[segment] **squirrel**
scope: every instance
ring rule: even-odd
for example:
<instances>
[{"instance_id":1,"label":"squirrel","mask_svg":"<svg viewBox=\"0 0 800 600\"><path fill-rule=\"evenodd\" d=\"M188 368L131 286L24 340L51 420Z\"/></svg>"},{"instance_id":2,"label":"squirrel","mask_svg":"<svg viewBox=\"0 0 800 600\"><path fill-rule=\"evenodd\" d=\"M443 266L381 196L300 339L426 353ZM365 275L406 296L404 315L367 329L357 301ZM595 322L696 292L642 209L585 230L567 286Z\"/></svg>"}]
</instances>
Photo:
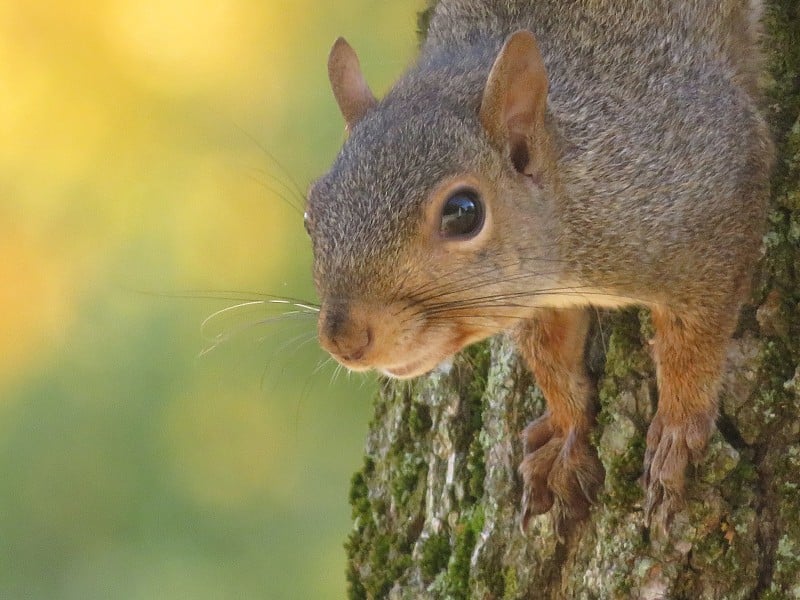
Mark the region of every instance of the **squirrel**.
<instances>
[{"instance_id":1,"label":"squirrel","mask_svg":"<svg viewBox=\"0 0 800 600\"><path fill-rule=\"evenodd\" d=\"M439 0L418 58L379 102L369 89L352 46L340 37L327 60L330 82L349 134L329 171L310 186L304 219L313 247L313 278L321 300L318 328L319 343L339 362L354 371L374 369L396 379L423 375L466 346L503 331L510 334L547 400L547 411L523 430L521 523L551 510L556 525L585 518L604 480L604 469L589 439L595 416L595 394L583 358L592 307L648 306L655 331L652 343L659 390L658 406L647 433L643 475L645 524L665 526L682 503L687 462L701 459L715 424L721 375L726 353L760 250L774 151L758 96L760 2L751 0Z\"/></svg>"}]
</instances>

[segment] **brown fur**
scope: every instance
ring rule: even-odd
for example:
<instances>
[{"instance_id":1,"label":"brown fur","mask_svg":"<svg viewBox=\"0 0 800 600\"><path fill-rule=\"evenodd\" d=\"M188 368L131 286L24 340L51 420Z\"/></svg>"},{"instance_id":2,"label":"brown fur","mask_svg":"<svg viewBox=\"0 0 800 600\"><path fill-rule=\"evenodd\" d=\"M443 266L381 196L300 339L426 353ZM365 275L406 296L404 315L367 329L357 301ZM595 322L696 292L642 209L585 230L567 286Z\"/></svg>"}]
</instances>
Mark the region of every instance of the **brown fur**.
<instances>
[{"instance_id":1,"label":"brown fur","mask_svg":"<svg viewBox=\"0 0 800 600\"><path fill-rule=\"evenodd\" d=\"M528 321L516 330L516 340L548 402L548 412L530 424L522 434L524 458L519 470L524 483L522 526L526 526L530 516L553 510L555 530L563 538L561 531L570 520L585 517L603 481L604 470L594 450L589 443L588 436L594 420L594 393L584 364L584 345L589 326L588 310L584 309L560 310L542 310L536 319Z\"/></svg>"},{"instance_id":2,"label":"brown fur","mask_svg":"<svg viewBox=\"0 0 800 600\"><path fill-rule=\"evenodd\" d=\"M321 343L342 363L355 370L376 369L400 378L422 374L467 344L502 331L512 331L548 402L548 411L523 433L523 523L531 515L552 509L560 533L565 522L585 516L602 481L603 470L587 438L593 422L593 393L583 363L587 305L614 307L634 304L652 307L656 334L654 342L660 394L659 406L648 433L643 483L647 486L647 515L664 523L681 504L686 462L701 457L714 423L721 364L759 250L773 149L757 100L759 5L753 0L439 0L421 56L381 101L374 103L350 46L338 41L331 55L331 82L352 133L331 168L310 190L307 213L314 254L314 279L322 300L319 329ZM487 213L483 228L468 240L442 238L438 230L442 201L461 186L478 193Z\"/></svg>"}]
</instances>

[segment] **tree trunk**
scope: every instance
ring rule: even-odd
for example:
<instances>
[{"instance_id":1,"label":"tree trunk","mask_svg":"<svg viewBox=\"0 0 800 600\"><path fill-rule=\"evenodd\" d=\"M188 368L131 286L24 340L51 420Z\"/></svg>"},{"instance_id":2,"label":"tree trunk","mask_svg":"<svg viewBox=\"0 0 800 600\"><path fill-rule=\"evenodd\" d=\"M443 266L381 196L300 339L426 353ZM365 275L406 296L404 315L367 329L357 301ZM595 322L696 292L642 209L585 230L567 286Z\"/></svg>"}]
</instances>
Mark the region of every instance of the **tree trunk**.
<instances>
[{"instance_id":1,"label":"tree trunk","mask_svg":"<svg viewBox=\"0 0 800 600\"><path fill-rule=\"evenodd\" d=\"M650 323L647 310L599 314L587 357L598 382L600 410L594 441L606 471L605 487L588 521L577 525L562 542L556 539L548 515L531 519L526 536L519 529L520 480L515 469L522 458L518 432L545 408L543 398L509 342L501 337L463 352L449 373L437 373L409 384L385 383L375 405L363 469L354 476L351 494L355 527L347 543L350 598L592 598L769 599L800 598L800 246L800 6L796 0L773 0L767 6L768 110L779 149L764 257L754 282L752 304L743 311L738 330L730 348L718 423L706 460L688 476L687 505L674 519L668 539L644 527L640 484L646 430L658 398L648 346Z\"/></svg>"}]
</instances>

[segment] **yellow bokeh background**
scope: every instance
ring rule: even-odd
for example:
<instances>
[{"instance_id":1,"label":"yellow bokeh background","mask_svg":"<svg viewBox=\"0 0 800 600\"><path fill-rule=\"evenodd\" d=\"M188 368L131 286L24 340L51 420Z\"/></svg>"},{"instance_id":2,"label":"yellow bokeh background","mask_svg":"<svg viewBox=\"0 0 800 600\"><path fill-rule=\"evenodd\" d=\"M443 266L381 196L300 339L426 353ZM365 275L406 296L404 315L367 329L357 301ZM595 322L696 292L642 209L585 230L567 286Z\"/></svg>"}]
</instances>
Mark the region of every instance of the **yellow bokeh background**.
<instances>
[{"instance_id":1,"label":"yellow bokeh background","mask_svg":"<svg viewBox=\"0 0 800 600\"><path fill-rule=\"evenodd\" d=\"M303 189L328 166L343 138L343 126L327 85L325 61L334 38L344 34L361 55L364 70L377 93L383 93L416 51L416 16L425 1L349 0L325 3L302 0L92 0L85 2L9 0L0 5L0 417L0 598L343 598L345 591L343 542L350 528L347 489L351 472L358 469L374 380L340 377L315 345L313 318L273 319L287 308L258 302L222 312L201 327L207 316L265 293L314 300L309 274L310 254L300 215Z\"/></svg>"}]
</instances>

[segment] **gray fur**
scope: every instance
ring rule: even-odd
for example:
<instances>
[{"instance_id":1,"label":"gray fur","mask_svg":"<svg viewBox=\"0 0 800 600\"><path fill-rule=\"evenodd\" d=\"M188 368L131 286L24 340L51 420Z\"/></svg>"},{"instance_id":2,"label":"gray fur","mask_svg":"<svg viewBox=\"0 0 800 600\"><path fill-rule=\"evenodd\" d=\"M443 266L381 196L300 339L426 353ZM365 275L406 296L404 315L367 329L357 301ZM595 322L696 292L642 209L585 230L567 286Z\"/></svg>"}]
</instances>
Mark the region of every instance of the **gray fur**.
<instances>
[{"instance_id":1,"label":"gray fur","mask_svg":"<svg viewBox=\"0 0 800 600\"><path fill-rule=\"evenodd\" d=\"M729 298L748 273L760 241L772 147L754 95L757 64L755 17L743 0L717 2L674 0L602 2L597 0L525 1L442 0L437 6L421 56L378 106L356 125L330 172L317 183L310 197L317 283L323 294L396 294L391 285L404 261L405 249L418 230L422 204L431 188L447 174L468 170L496 173L501 189L510 176L508 161L491 147L477 119L488 70L508 34L523 27L536 34L549 75L548 128L557 145L556 179L562 192L533 199L529 206L519 206L518 229L502 232L507 242L497 252L517 254L521 263L533 254L566 261L563 280L643 303L717 302Z\"/></svg>"},{"instance_id":2,"label":"gray fur","mask_svg":"<svg viewBox=\"0 0 800 600\"><path fill-rule=\"evenodd\" d=\"M308 207L316 284L322 298L319 326L321 344L351 369L377 368L397 378L423 374L462 346L509 328L547 400L549 410L525 430L526 447L520 469L523 482L522 522L553 507L556 528L586 516L604 470L588 440L593 418L593 394L581 355L588 321L583 305L650 305L654 324L653 352L659 383L658 409L648 431L644 473L646 522L665 527L682 500L686 461L700 457L713 427L721 367L740 303L744 300L761 240L773 148L757 104L757 4L751 0L494 0L439 0L420 59L356 125L331 170L311 190ZM431 228L439 224L437 186L453 175L480 188L490 219L472 242L444 240ZM541 104L535 92L545 88L536 46L544 61L549 88L545 116L537 107L536 120L510 120ZM486 81L501 48L500 68ZM504 47L509 36L522 28L534 33L517 35Z\"/></svg>"}]
</instances>

